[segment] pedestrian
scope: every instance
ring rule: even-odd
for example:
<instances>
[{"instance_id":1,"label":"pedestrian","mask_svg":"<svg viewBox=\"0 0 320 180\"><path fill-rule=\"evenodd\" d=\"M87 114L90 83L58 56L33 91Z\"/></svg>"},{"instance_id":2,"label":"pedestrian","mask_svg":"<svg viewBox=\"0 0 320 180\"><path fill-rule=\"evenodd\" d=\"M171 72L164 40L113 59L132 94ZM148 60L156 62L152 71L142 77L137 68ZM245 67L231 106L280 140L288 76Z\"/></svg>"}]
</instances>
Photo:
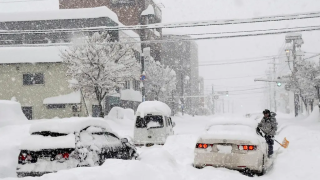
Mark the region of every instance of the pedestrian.
<instances>
[{"instance_id":1,"label":"pedestrian","mask_svg":"<svg viewBox=\"0 0 320 180\"><path fill-rule=\"evenodd\" d=\"M276 133L278 124L275 117L277 113L271 112L267 109L263 111L263 114L264 116L256 129L257 133L258 134L265 138L268 145L268 158L271 158L273 153L274 137ZM261 132L261 130L264 134L264 137L263 135Z\"/></svg>"}]
</instances>

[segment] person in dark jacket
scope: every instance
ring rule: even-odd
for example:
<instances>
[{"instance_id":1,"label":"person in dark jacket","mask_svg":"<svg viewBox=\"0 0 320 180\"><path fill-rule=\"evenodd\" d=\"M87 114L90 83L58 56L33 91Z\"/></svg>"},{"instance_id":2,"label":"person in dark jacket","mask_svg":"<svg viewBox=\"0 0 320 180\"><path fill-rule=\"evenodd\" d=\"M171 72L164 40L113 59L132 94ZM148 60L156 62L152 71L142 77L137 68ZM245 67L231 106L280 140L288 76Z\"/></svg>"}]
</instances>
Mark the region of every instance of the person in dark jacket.
<instances>
[{"instance_id":1,"label":"person in dark jacket","mask_svg":"<svg viewBox=\"0 0 320 180\"><path fill-rule=\"evenodd\" d=\"M256 129L257 133L265 138L268 145L268 157L271 158L273 153L274 137L276 133L278 124L275 117L276 115L276 113L271 112L267 109L263 111L264 116ZM261 132L262 130L263 134ZM264 137L263 135L264 133Z\"/></svg>"}]
</instances>

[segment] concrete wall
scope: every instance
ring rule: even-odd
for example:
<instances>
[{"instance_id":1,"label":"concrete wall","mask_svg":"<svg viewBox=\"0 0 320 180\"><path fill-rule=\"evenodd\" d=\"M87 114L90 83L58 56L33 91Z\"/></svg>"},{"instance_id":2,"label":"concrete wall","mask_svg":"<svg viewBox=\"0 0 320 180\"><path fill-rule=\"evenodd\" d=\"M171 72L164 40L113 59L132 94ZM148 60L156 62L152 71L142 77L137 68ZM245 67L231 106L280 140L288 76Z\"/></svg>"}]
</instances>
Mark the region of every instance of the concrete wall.
<instances>
[{"instance_id":1,"label":"concrete wall","mask_svg":"<svg viewBox=\"0 0 320 180\"><path fill-rule=\"evenodd\" d=\"M46 105L42 104L45 98L68 94L74 91L67 87L69 86L65 73L66 73L66 67L61 63L39 63L35 64L0 64L0 99L6 100L10 100L12 97L16 97L17 101L21 103L22 107L26 106L33 108L33 119L45 119L49 118L60 117L85 116L85 108L83 104L81 108L81 112L72 112L72 105L66 105L66 109L48 109ZM23 85L23 73L44 73L44 84L38 85Z\"/></svg>"}]
</instances>

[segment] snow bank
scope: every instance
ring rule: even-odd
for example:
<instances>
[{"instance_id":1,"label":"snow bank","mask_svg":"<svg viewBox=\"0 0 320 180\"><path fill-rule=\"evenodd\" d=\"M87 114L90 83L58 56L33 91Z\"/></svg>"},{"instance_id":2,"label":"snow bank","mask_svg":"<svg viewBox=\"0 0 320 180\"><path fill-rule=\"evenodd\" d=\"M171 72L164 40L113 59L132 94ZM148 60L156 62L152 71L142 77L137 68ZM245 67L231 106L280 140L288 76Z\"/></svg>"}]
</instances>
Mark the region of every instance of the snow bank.
<instances>
[{"instance_id":1,"label":"snow bank","mask_svg":"<svg viewBox=\"0 0 320 180\"><path fill-rule=\"evenodd\" d=\"M10 126L0 127L0 178L12 177L16 177L16 168L18 164L18 156L20 152L19 148L22 142L29 136L30 136L29 131L30 125L26 124L28 125L20 125Z\"/></svg>"},{"instance_id":2,"label":"snow bank","mask_svg":"<svg viewBox=\"0 0 320 180\"><path fill-rule=\"evenodd\" d=\"M142 101L142 95L140 91L136 91L132 89L128 89L124 90L121 90L121 100L133 101L140 102Z\"/></svg>"},{"instance_id":3,"label":"snow bank","mask_svg":"<svg viewBox=\"0 0 320 180\"><path fill-rule=\"evenodd\" d=\"M124 109L124 118L132 120L135 120L134 110L132 109Z\"/></svg>"},{"instance_id":4,"label":"snow bank","mask_svg":"<svg viewBox=\"0 0 320 180\"><path fill-rule=\"evenodd\" d=\"M166 116L171 116L171 111L170 107L166 104L162 102L158 101L144 101L146 102L142 102L138 107L136 115L139 116L143 117L147 115L147 114L158 113L162 114Z\"/></svg>"},{"instance_id":5,"label":"snow bank","mask_svg":"<svg viewBox=\"0 0 320 180\"><path fill-rule=\"evenodd\" d=\"M21 109L21 107L20 103L12 101L0 100L0 122L13 121L27 121L27 119L23 113Z\"/></svg>"},{"instance_id":6,"label":"snow bank","mask_svg":"<svg viewBox=\"0 0 320 180\"><path fill-rule=\"evenodd\" d=\"M81 102L81 95L80 91L76 91L78 92L73 92L69 94L65 95L55 96L57 97L52 97L44 99L43 104L80 104Z\"/></svg>"},{"instance_id":7,"label":"snow bank","mask_svg":"<svg viewBox=\"0 0 320 180\"><path fill-rule=\"evenodd\" d=\"M315 110L304 120L307 122L319 122L320 120L319 111L316 107Z\"/></svg>"},{"instance_id":8,"label":"snow bank","mask_svg":"<svg viewBox=\"0 0 320 180\"><path fill-rule=\"evenodd\" d=\"M120 107L113 107L108 114L108 118L115 120L118 119L123 119L124 117L124 109Z\"/></svg>"},{"instance_id":9,"label":"snow bank","mask_svg":"<svg viewBox=\"0 0 320 180\"><path fill-rule=\"evenodd\" d=\"M15 63L36 63L57 62L62 62L62 58L60 56L60 51L62 51L66 49L66 47L57 47L52 46L48 47L4 47L0 48L0 55L1 59L0 60L0 64L2 63L6 64ZM0 18L3 17L0 14Z\"/></svg>"},{"instance_id":10,"label":"snow bank","mask_svg":"<svg viewBox=\"0 0 320 180\"><path fill-rule=\"evenodd\" d=\"M30 21L49 20L70 19L84 19L91 18L108 17L118 24L119 21L117 15L107 7L103 6L103 7L90 8L72 9L64 9L49 11L34 11L28 12L6 13L1 13L0 16L0 21L4 22L21 21Z\"/></svg>"},{"instance_id":11,"label":"snow bank","mask_svg":"<svg viewBox=\"0 0 320 180\"><path fill-rule=\"evenodd\" d=\"M67 148L75 148L75 136L74 134L70 134L66 136L60 136L56 137L37 135L32 135L25 139L20 147L21 150L29 150L38 151L44 149L48 149Z\"/></svg>"},{"instance_id":12,"label":"snow bank","mask_svg":"<svg viewBox=\"0 0 320 180\"><path fill-rule=\"evenodd\" d=\"M98 126L104 128L108 131L112 131L111 130L108 124L105 120L98 118L65 118L67 119L47 120L41 120L41 122L32 125L30 129L30 135L34 132L48 131L53 132L69 134L70 133L78 132L83 129L89 126Z\"/></svg>"},{"instance_id":13,"label":"snow bank","mask_svg":"<svg viewBox=\"0 0 320 180\"><path fill-rule=\"evenodd\" d=\"M155 11L152 5L150 4L147 8L147 9L142 12L141 15L141 16L148 15L155 15Z\"/></svg>"}]
</instances>

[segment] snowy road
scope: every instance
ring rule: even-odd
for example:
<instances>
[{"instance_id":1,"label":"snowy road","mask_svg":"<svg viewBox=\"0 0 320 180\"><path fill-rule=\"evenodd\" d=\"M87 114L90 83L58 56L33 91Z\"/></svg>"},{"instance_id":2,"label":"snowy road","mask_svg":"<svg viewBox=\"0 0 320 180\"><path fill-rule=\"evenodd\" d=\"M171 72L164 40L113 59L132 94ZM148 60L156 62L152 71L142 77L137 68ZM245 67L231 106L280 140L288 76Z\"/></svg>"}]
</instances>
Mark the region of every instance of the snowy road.
<instances>
[{"instance_id":1,"label":"snowy road","mask_svg":"<svg viewBox=\"0 0 320 180\"><path fill-rule=\"evenodd\" d=\"M169 138L164 146L144 147L139 149L141 159L136 161L111 160L107 160L103 166L90 168L79 168L63 171L53 174L49 174L39 178L24 178L27 179L73 179L83 179L87 180L94 179L122 180L133 179L152 179L156 180L160 179L189 180L207 179L228 180L235 179L239 180L252 179L239 173L240 172L219 168L207 167L200 170L192 167L194 146L199 135L205 132L214 121L219 121L240 117L235 115L221 116L218 115L213 117L175 117L174 119L177 125L175 128L176 135ZM293 119L287 118L283 116L278 117L279 127L279 134L275 137L281 141L286 136L290 141L290 145L288 149L280 149L278 145L275 145L278 155L273 167L265 176L252 178L257 179L271 179L282 180L286 179L295 180L312 180L320 178L320 142L320 122L315 120L317 114L313 114L310 118L304 119L303 118ZM25 124L12 126L0 127L0 178L11 179L15 179L15 165L17 160L18 146L27 134L29 126ZM120 122L108 120L113 129L121 135L132 136L133 122L126 120L119 120Z\"/></svg>"}]
</instances>

